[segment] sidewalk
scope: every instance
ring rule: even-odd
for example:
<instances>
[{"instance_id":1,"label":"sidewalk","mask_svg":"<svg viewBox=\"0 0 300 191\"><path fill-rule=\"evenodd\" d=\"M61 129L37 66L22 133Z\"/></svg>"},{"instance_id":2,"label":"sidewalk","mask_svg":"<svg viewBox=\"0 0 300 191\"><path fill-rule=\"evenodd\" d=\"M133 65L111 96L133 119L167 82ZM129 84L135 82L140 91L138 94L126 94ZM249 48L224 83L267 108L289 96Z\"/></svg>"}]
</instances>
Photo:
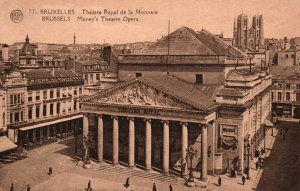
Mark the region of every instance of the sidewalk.
<instances>
[{"instance_id":1,"label":"sidewalk","mask_svg":"<svg viewBox=\"0 0 300 191\"><path fill-rule=\"evenodd\" d=\"M253 159L250 163L250 170L249 174L250 178L249 180L246 179L245 185L242 185L242 183L241 176L237 176L237 178L232 178L227 174L219 176L222 178L222 185L218 186L218 176L209 176L207 190L216 191L214 190L223 191L229 191L227 190L236 191L245 190L249 191L255 189L259 181L263 171L263 169L256 170L256 168L255 164L258 159L257 158L253 158ZM272 134L272 129L268 129L267 131L266 138L266 152L264 155L266 160L269 157L271 152L272 152L272 148L275 141L278 130L274 127L273 128L273 137ZM259 148L262 148L264 145L264 141L263 139L259 145Z\"/></svg>"}]
</instances>

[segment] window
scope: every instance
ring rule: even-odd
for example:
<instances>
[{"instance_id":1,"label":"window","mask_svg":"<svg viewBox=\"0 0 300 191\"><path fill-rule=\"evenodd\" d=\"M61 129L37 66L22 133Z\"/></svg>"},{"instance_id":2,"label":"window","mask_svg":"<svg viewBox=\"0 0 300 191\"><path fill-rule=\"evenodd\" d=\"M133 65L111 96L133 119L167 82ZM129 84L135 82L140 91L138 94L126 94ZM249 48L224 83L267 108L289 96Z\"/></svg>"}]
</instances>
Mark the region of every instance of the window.
<instances>
[{"instance_id":1,"label":"window","mask_svg":"<svg viewBox=\"0 0 300 191\"><path fill-rule=\"evenodd\" d=\"M142 77L142 73L136 73L136 78Z\"/></svg>"},{"instance_id":2,"label":"window","mask_svg":"<svg viewBox=\"0 0 300 191\"><path fill-rule=\"evenodd\" d=\"M196 83L198 84L202 84L203 82L203 75L201 74L196 74Z\"/></svg>"},{"instance_id":3,"label":"window","mask_svg":"<svg viewBox=\"0 0 300 191\"><path fill-rule=\"evenodd\" d=\"M286 89L290 89L290 84L286 84Z\"/></svg>"},{"instance_id":4,"label":"window","mask_svg":"<svg viewBox=\"0 0 300 191\"><path fill-rule=\"evenodd\" d=\"M284 55L286 56L286 58L290 57L287 55L289 54Z\"/></svg>"},{"instance_id":5,"label":"window","mask_svg":"<svg viewBox=\"0 0 300 191\"><path fill-rule=\"evenodd\" d=\"M85 77L85 81L87 84L88 80L88 75L86 73Z\"/></svg>"},{"instance_id":6,"label":"window","mask_svg":"<svg viewBox=\"0 0 300 191\"><path fill-rule=\"evenodd\" d=\"M39 118L40 116L40 106L36 106L36 118Z\"/></svg>"},{"instance_id":7,"label":"window","mask_svg":"<svg viewBox=\"0 0 300 191\"><path fill-rule=\"evenodd\" d=\"M278 83L278 88L282 88L282 84Z\"/></svg>"},{"instance_id":8,"label":"window","mask_svg":"<svg viewBox=\"0 0 300 191\"><path fill-rule=\"evenodd\" d=\"M58 115L60 112L60 103L57 103L57 108L56 109Z\"/></svg>"},{"instance_id":9,"label":"window","mask_svg":"<svg viewBox=\"0 0 300 191\"><path fill-rule=\"evenodd\" d=\"M291 58L294 58L294 54L291 54Z\"/></svg>"},{"instance_id":10,"label":"window","mask_svg":"<svg viewBox=\"0 0 300 191\"><path fill-rule=\"evenodd\" d=\"M280 92L278 92L278 100L280 101L282 98L282 93Z\"/></svg>"},{"instance_id":11,"label":"window","mask_svg":"<svg viewBox=\"0 0 300 191\"><path fill-rule=\"evenodd\" d=\"M290 92L286 92L286 101L290 101Z\"/></svg>"},{"instance_id":12,"label":"window","mask_svg":"<svg viewBox=\"0 0 300 191\"><path fill-rule=\"evenodd\" d=\"M56 92L56 97L59 98L60 98L60 89L57 89Z\"/></svg>"},{"instance_id":13,"label":"window","mask_svg":"<svg viewBox=\"0 0 300 191\"><path fill-rule=\"evenodd\" d=\"M47 90L43 91L43 98L44 100L47 99Z\"/></svg>"},{"instance_id":14,"label":"window","mask_svg":"<svg viewBox=\"0 0 300 191\"><path fill-rule=\"evenodd\" d=\"M39 101L40 99L40 92L38 92L40 91L36 92L36 101Z\"/></svg>"},{"instance_id":15,"label":"window","mask_svg":"<svg viewBox=\"0 0 300 191\"><path fill-rule=\"evenodd\" d=\"M45 103L43 106L43 116L46 116L47 114L47 105Z\"/></svg>"},{"instance_id":16,"label":"window","mask_svg":"<svg viewBox=\"0 0 300 191\"><path fill-rule=\"evenodd\" d=\"M82 87L79 87L79 95L83 94L82 93Z\"/></svg>"},{"instance_id":17,"label":"window","mask_svg":"<svg viewBox=\"0 0 300 191\"><path fill-rule=\"evenodd\" d=\"M296 89L300 89L300 84L296 84Z\"/></svg>"},{"instance_id":18,"label":"window","mask_svg":"<svg viewBox=\"0 0 300 191\"><path fill-rule=\"evenodd\" d=\"M10 104L13 105L22 103L21 94L13 94L15 95L10 95Z\"/></svg>"},{"instance_id":19,"label":"window","mask_svg":"<svg viewBox=\"0 0 300 191\"><path fill-rule=\"evenodd\" d=\"M74 110L77 110L77 100L74 100L74 108L73 106Z\"/></svg>"},{"instance_id":20,"label":"window","mask_svg":"<svg viewBox=\"0 0 300 191\"><path fill-rule=\"evenodd\" d=\"M90 82L93 83L93 74L90 74Z\"/></svg>"},{"instance_id":21,"label":"window","mask_svg":"<svg viewBox=\"0 0 300 191\"><path fill-rule=\"evenodd\" d=\"M19 122L20 120L20 113L19 112L15 112L14 115L14 122Z\"/></svg>"},{"instance_id":22,"label":"window","mask_svg":"<svg viewBox=\"0 0 300 191\"><path fill-rule=\"evenodd\" d=\"M53 115L53 103L50 103L50 115Z\"/></svg>"},{"instance_id":23,"label":"window","mask_svg":"<svg viewBox=\"0 0 300 191\"><path fill-rule=\"evenodd\" d=\"M271 92L271 100L274 100L274 92Z\"/></svg>"},{"instance_id":24,"label":"window","mask_svg":"<svg viewBox=\"0 0 300 191\"><path fill-rule=\"evenodd\" d=\"M74 94L76 97L77 93L77 89L74 89Z\"/></svg>"},{"instance_id":25,"label":"window","mask_svg":"<svg viewBox=\"0 0 300 191\"><path fill-rule=\"evenodd\" d=\"M50 90L50 98L53 98L54 96L54 90Z\"/></svg>"},{"instance_id":26,"label":"window","mask_svg":"<svg viewBox=\"0 0 300 191\"><path fill-rule=\"evenodd\" d=\"M29 107L28 110L28 119L31 120L32 118L32 107Z\"/></svg>"},{"instance_id":27,"label":"window","mask_svg":"<svg viewBox=\"0 0 300 191\"><path fill-rule=\"evenodd\" d=\"M300 93L296 93L296 101L299 102L300 100Z\"/></svg>"},{"instance_id":28,"label":"window","mask_svg":"<svg viewBox=\"0 0 300 191\"><path fill-rule=\"evenodd\" d=\"M5 113L3 113L3 126L5 126L6 118L5 117Z\"/></svg>"},{"instance_id":29,"label":"window","mask_svg":"<svg viewBox=\"0 0 300 191\"><path fill-rule=\"evenodd\" d=\"M28 95L28 102L32 102L33 101L32 96L32 92L29 92Z\"/></svg>"},{"instance_id":30,"label":"window","mask_svg":"<svg viewBox=\"0 0 300 191\"><path fill-rule=\"evenodd\" d=\"M100 81L100 74L96 74L96 81Z\"/></svg>"}]
</instances>

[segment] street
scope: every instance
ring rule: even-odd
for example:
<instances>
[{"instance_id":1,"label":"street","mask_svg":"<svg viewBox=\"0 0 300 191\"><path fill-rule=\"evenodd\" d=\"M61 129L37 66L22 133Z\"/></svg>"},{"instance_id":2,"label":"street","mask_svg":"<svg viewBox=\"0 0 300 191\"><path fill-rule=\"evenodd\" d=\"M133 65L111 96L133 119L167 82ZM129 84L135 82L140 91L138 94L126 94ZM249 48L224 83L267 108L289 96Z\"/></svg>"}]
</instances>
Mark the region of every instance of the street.
<instances>
[{"instance_id":1,"label":"street","mask_svg":"<svg viewBox=\"0 0 300 191\"><path fill-rule=\"evenodd\" d=\"M288 132L284 140L283 136L278 133L275 142L271 151L270 156L265 163L265 166L262 172L261 177L258 182L256 191L296 191L300 190L300 159L296 160L296 155L300 156L300 126L298 122L281 122L280 127L288 127Z\"/></svg>"}]
</instances>

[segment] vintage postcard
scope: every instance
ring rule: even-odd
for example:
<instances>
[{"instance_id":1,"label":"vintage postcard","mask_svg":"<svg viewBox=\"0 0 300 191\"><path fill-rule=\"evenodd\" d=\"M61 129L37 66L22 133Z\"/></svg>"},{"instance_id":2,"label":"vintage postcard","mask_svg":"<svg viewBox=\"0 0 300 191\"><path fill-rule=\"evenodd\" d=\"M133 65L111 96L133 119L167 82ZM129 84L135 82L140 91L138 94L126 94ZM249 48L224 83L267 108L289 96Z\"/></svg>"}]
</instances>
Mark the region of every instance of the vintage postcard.
<instances>
[{"instance_id":1,"label":"vintage postcard","mask_svg":"<svg viewBox=\"0 0 300 191\"><path fill-rule=\"evenodd\" d=\"M0 191L197 191L241 191L300 191L300 21L299 0L123 0L56 0L0 0Z\"/></svg>"}]
</instances>

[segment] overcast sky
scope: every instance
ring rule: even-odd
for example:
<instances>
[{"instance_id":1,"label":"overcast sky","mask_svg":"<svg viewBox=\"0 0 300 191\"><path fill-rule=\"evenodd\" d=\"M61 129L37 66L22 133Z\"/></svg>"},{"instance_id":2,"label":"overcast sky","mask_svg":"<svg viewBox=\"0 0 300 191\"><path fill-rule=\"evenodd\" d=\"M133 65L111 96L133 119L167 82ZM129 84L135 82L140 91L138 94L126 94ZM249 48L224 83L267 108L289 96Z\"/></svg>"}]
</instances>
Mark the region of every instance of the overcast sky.
<instances>
[{"instance_id":1,"label":"overcast sky","mask_svg":"<svg viewBox=\"0 0 300 191\"><path fill-rule=\"evenodd\" d=\"M225 37L232 37L233 25L234 17L242 13L247 14L250 21L253 15L258 14L262 14L264 18L264 29L265 37L281 38L285 36L289 37L300 36L300 0L204 0L121 0L62 0L58 1L42 0L0 0L0 43L6 43L10 44L17 41L24 41L27 33L32 41L55 43L72 43L74 31L76 33L77 39L77 43L103 43L104 41L110 43L119 43L143 41L154 41L162 36L167 34L167 25L169 18L171 21L171 31L183 26L187 26L195 30L200 30L203 28L213 33L220 33L223 31ZM125 23L127 22L80 22L76 21L77 17L82 15L82 8L88 9L99 10L107 9L110 10L133 10L137 9L158 11L157 15L134 15L131 17L138 17L139 22ZM37 12L41 9L75 9L75 15L71 15L72 22L42 22L42 15L29 15L29 9L35 9ZM19 23L13 23L10 19L10 12L16 9L22 10L24 17L23 21ZM121 14L114 17L123 17Z\"/></svg>"}]
</instances>

